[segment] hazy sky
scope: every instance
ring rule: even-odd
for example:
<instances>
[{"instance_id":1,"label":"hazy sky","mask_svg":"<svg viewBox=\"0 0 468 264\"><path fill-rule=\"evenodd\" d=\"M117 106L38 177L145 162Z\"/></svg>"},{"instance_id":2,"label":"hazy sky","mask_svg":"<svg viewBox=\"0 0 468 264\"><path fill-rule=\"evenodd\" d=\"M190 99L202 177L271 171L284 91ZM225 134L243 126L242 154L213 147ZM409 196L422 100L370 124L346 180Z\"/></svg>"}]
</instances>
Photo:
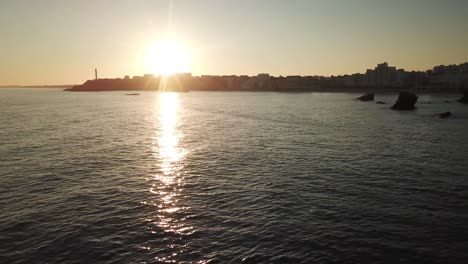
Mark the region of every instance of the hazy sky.
<instances>
[{"instance_id":1,"label":"hazy sky","mask_svg":"<svg viewBox=\"0 0 468 264\"><path fill-rule=\"evenodd\" d=\"M453 64L468 61L468 0L311 0L307 1L291 0L188 0L184 1L154 0L93 0L71 1L0 0L0 85L17 84L76 84L92 78L96 66L101 77L121 77L125 75L142 75L145 71L145 57L149 46L170 34L189 48L192 54L192 71L194 75L209 74L243 74L254 75L265 72L275 75L333 75L357 72L362 72L380 62L387 61L392 65L410 70L425 70L439 64Z\"/></svg>"}]
</instances>

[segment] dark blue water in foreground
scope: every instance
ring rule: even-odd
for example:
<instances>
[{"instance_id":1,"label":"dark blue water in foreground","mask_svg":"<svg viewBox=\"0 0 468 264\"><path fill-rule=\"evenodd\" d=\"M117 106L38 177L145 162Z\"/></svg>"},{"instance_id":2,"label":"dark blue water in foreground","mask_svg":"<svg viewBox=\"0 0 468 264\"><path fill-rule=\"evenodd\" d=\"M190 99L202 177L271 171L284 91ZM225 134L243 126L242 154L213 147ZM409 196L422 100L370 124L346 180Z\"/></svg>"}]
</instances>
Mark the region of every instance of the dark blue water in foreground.
<instances>
[{"instance_id":1,"label":"dark blue water in foreground","mask_svg":"<svg viewBox=\"0 0 468 264\"><path fill-rule=\"evenodd\" d=\"M73 93L42 89L0 89L0 262L5 263L383 263L468 263L468 107L452 101L458 96L422 96L415 112L399 112L388 110L389 106L353 101L357 94L323 93L299 94L265 93L202 93L160 94L156 92L141 92L141 96L124 96L125 92ZM449 119L435 119L432 114L451 110L455 115ZM392 103L396 97L377 95L376 99Z\"/></svg>"}]
</instances>

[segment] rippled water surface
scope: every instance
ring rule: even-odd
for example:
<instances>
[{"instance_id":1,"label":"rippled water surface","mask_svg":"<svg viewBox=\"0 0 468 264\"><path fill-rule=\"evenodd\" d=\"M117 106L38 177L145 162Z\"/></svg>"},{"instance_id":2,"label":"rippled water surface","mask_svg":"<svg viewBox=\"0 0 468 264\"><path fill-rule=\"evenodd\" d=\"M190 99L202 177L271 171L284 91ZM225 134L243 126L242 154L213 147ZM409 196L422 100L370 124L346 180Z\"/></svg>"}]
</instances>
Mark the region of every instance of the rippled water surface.
<instances>
[{"instance_id":1,"label":"rippled water surface","mask_svg":"<svg viewBox=\"0 0 468 264\"><path fill-rule=\"evenodd\" d=\"M389 106L354 101L355 94L333 93L288 94L280 93L227 93L206 92L174 93L141 92L139 96L125 96L124 92L73 93L50 89L0 89L0 263L371 263L468 263L468 106L452 102L457 96L421 96L418 110L411 112L390 111ZM431 115L446 111L454 112L453 119L436 119ZM396 96L378 95L376 99L392 103Z\"/></svg>"}]
</instances>

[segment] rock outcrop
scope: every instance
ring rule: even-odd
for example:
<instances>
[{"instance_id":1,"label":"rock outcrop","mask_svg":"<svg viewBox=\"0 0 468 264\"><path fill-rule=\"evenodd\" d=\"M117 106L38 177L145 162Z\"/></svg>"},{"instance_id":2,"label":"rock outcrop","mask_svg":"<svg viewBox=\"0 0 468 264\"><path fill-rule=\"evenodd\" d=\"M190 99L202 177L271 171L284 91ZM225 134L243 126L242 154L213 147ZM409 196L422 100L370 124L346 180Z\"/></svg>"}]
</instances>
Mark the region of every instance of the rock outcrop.
<instances>
[{"instance_id":1,"label":"rock outcrop","mask_svg":"<svg viewBox=\"0 0 468 264\"><path fill-rule=\"evenodd\" d=\"M464 93L463 97L458 100L458 102L465 104L468 104L468 90L466 90L462 93Z\"/></svg>"},{"instance_id":2,"label":"rock outcrop","mask_svg":"<svg viewBox=\"0 0 468 264\"><path fill-rule=\"evenodd\" d=\"M409 92L400 92L399 96L397 100L393 106L390 108L393 110L413 110L415 109L415 105L418 99L418 95L417 97L416 94Z\"/></svg>"},{"instance_id":3,"label":"rock outcrop","mask_svg":"<svg viewBox=\"0 0 468 264\"><path fill-rule=\"evenodd\" d=\"M451 112L445 112L443 113L442 113L435 115L435 117L440 118L447 118L453 115L452 114Z\"/></svg>"},{"instance_id":4,"label":"rock outcrop","mask_svg":"<svg viewBox=\"0 0 468 264\"><path fill-rule=\"evenodd\" d=\"M367 93L369 94L365 94L355 99L362 101L373 101L374 99L374 94L372 93Z\"/></svg>"}]
</instances>

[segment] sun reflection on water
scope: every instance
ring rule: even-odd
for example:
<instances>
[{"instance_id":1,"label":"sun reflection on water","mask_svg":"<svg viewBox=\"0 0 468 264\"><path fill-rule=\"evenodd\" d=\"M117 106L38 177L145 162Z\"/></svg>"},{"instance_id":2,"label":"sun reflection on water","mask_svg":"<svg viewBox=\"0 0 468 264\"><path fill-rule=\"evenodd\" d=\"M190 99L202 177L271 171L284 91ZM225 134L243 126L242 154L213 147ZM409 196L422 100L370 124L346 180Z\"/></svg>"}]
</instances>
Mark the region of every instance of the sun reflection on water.
<instances>
[{"instance_id":1,"label":"sun reflection on water","mask_svg":"<svg viewBox=\"0 0 468 264\"><path fill-rule=\"evenodd\" d=\"M193 233L193 228L185 221L188 208L183 202L184 198L182 193L184 182L183 173L184 159L186 152L179 144L182 134L178 128L179 124L178 113L179 102L177 93L169 92L160 92L157 112L158 126L159 131L154 141L153 152L158 161L158 167L152 181L150 192L154 195L152 204L156 207L156 216L153 222L156 226L156 230L182 237ZM181 242L167 245L171 248L172 253L181 253L185 250L187 245L181 240L177 240ZM163 256L160 260L165 259L162 262L174 261L173 257L176 255Z\"/></svg>"},{"instance_id":2,"label":"sun reflection on water","mask_svg":"<svg viewBox=\"0 0 468 264\"><path fill-rule=\"evenodd\" d=\"M169 92L159 93L159 120L160 132L157 138L156 151L159 161L159 173L155 177L155 182L152 187L151 192L159 196L160 201L157 206L159 209L159 226L166 230L168 226L170 227L171 223L175 223L179 220L171 217L170 213L174 213L182 209L179 205L178 200L183 183L183 178L181 171L183 164L183 158L185 154L184 150L179 146L179 142L181 135L177 128L178 122L177 109L178 111L178 102L177 93ZM181 223L177 223L174 227L178 226ZM175 230L172 226L171 230Z\"/></svg>"}]
</instances>

